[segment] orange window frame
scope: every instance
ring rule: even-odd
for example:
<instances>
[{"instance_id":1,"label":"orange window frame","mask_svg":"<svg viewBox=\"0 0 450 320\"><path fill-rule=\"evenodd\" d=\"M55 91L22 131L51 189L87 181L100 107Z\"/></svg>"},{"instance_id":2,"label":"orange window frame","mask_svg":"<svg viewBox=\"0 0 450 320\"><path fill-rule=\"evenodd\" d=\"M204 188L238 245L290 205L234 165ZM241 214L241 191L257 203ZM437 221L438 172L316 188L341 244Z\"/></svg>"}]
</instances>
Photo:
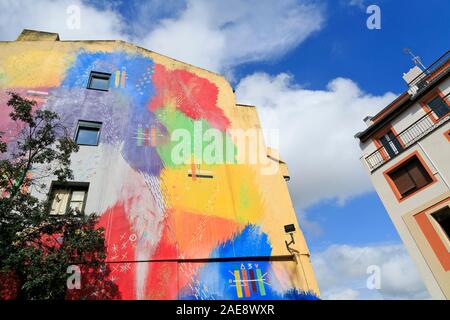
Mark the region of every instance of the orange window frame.
<instances>
[{"instance_id":1,"label":"orange window frame","mask_svg":"<svg viewBox=\"0 0 450 320\"><path fill-rule=\"evenodd\" d=\"M430 220L431 218L429 214L427 214L430 210L443 203L448 202L449 198L448 198L441 201L421 212L413 216L419 227L439 261L445 271L450 271L450 253L447 249L445 244Z\"/></svg>"},{"instance_id":2,"label":"orange window frame","mask_svg":"<svg viewBox=\"0 0 450 320\"><path fill-rule=\"evenodd\" d=\"M442 91L438 88L436 88L424 96L419 102L421 106L425 113L428 113L432 111L428 104L431 100L438 96L440 96L446 104L450 107L450 100L446 98ZM433 114L435 113L430 113L431 118L434 123L438 122L438 118Z\"/></svg>"},{"instance_id":3,"label":"orange window frame","mask_svg":"<svg viewBox=\"0 0 450 320\"><path fill-rule=\"evenodd\" d=\"M379 140L391 130L395 137L396 136L403 149L405 149L405 146L402 140L398 135L398 134L391 124L388 125L382 128L373 135L372 140L377 150L382 147L381 141ZM381 154L384 160L388 160L390 158L389 157L384 149L381 149Z\"/></svg>"},{"instance_id":4,"label":"orange window frame","mask_svg":"<svg viewBox=\"0 0 450 320\"><path fill-rule=\"evenodd\" d=\"M415 151L410 154L397 163L392 166L382 173L383 174L394 194L398 202L401 202L413 196L419 192L424 190L434 184L437 180L423 158L418 151ZM390 173L414 157L418 157L417 158L425 169L427 173L431 178L432 180L430 183L423 187L406 196L402 196L398 190L394 182L390 177Z\"/></svg>"},{"instance_id":5,"label":"orange window frame","mask_svg":"<svg viewBox=\"0 0 450 320\"><path fill-rule=\"evenodd\" d=\"M448 130L445 132L444 133L445 138L446 137L449 142L450 140L450 129Z\"/></svg>"}]
</instances>

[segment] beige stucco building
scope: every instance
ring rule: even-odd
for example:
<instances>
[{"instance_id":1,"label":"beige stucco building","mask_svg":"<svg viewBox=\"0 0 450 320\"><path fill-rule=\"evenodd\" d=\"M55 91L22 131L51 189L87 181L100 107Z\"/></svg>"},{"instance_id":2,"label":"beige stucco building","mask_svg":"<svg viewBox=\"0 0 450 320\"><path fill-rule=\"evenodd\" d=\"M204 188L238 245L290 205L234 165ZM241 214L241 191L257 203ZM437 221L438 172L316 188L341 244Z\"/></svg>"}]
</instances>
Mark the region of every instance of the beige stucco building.
<instances>
[{"instance_id":1,"label":"beige stucco building","mask_svg":"<svg viewBox=\"0 0 450 320\"><path fill-rule=\"evenodd\" d=\"M374 186L409 253L414 260L428 290L434 299L450 299L450 139L450 50L424 71L416 66L403 76L408 85L408 90L401 95L376 115L364 119L368 127L363 131L356 134L362 151L361 161L366 169Z\"/></svg>"}]
</instances>

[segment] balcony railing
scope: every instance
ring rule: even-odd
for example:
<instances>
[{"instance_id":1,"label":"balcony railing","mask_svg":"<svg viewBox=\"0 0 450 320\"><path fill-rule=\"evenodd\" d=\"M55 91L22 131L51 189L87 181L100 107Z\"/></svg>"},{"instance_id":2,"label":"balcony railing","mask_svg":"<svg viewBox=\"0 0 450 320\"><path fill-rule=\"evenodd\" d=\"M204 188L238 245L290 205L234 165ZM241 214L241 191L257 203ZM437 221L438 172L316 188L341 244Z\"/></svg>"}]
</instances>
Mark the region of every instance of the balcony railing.
<instances>
[{"instance_id":1,"label":"balcony railing","mask_svg":"<svg viewBox=\"0 0 450 320\"><path fill-rule=\"evenodd\" d=\"M412 80L408 83L408 85L411 89L411 87L417 86L419 90L422 88L427 84L429 76L430 75L439 68L444 65L448 61L450 61L450 50L448 50L435 61Z\"/></svg>"},{"instance_id":2,"label":"balcony railing","mask_svg":"<svg viewBox=\"0 0 450 320\"><path fill-rule=\"evenodd\" d=\"M395 141L394 139L389 142L389 150L384 146L379 148L364 159L366 161L370 170L373 171L385 163L394 158L416 142L446 122L450 119L450 115L449 113L437 120L432 110L397 135L395 137Z\"/></svg>"}]
</instances>

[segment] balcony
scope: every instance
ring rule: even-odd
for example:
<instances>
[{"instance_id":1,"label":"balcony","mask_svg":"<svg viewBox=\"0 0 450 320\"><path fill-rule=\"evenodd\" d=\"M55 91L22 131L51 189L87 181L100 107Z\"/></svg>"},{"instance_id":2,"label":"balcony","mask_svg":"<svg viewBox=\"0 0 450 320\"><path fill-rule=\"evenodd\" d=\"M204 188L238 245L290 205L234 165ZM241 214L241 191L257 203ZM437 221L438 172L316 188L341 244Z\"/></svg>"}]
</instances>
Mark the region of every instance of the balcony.
<instances>
[{"instance_id":1,"label":"balcony","mask_svg":"<svg viewBox=\"0 0 450 320\"><path fill-rule=\"evenodd\" d=\"M450 120L450 113L448 113L444 116L436 120L436 116L432 110L397 135L390 142L387 149L385 145L379 148L365 158L365 160L371 172L372 172L384 164L397 156L421 139L432 132L436 129Z\"/></svg>"},{"instance_id":2,"label":"balcony","mask_svg":"<svg viewBox=\"0 0 450 320\"><path fill-rule=\"evenodd\" d=\"M424 70L408 83L409 91L410 95L414 96L420 92L425 90L426 88L435 78L434 74L438 69L446 67L448 70L448 63L450 60L450 50L448 50L434 62Z\"/></svg>"}]
</instances>

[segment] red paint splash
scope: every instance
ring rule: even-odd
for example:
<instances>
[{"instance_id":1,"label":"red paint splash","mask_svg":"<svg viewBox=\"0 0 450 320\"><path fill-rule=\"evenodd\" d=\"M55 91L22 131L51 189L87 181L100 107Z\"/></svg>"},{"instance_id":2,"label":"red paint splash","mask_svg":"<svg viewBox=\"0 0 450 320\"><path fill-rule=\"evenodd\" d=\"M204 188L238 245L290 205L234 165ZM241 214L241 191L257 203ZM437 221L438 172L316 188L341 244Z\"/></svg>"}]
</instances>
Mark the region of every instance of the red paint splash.
<instances>
[{"instance_id":1,"label":"red paint splash","mask_svg":"<svg viewBox=\"0 0 450 320\"><path fill-rule=\"evenodd\" d=\"M207 120L212 127L224 131L230 126L230 121L225 115L222 109L217 106L218 88L210 81L185 70L167 70L163 65L155 64L153 77L151 78L156 89L156 95L151 101L149 107L152 112L159 108L164 107L167 102L176 101L176 107L187 116L195 120L202 119Z\"/></svg>"},{"instance_id":2,"label":"red paint splash","mask_svg":"<svg viewBox=\"0 0 450 320\"><path fill-rule=\"evenodd\" d=\"M114 206L105 211L101 217L98 226L105 228L105 239L107 247L107 257L106 261L113 262L108 264L110 271L110 275L109 280L112 280L119 288L122 299L136 299L135 291L136 263L126 262L135 260L136 237L126 214L123 202L117 202Z\"/></svg>"},{"instance_id":3,"label":"red paint splash","mask_svg":"<svg viewBox=\"0 0 450 320\"><path fill-rule=\"evenodd\" d=\"M177 299L178 291L178 262L163 262L151 262L148 266L148 275L145 290L145 298L153 300L170 300ZM164 221L164 229L161 238L155 251L151 259L156 260L164 259L164 257L177 257L177 249L175 243L171 238L171 233L168 227L167 221Z\"/></svg>"},{"instance_id":4,"label":"red paint splash","mask_svg":"<svg viewBox=\"0 0 450 320\"><path fill-rule=\"evenodd\" d=\"M173 209L169 209L167 216L163 223L164 227L159 243L151 259L156 260L172 259L207 258L215 247L220 243L229 240L235 233L239 231L242 227L234 221L218 217L206 217L200 214L185 212L177 212ZM203 267L204 263L198 262L155 262L149 263L145 297L148 299L178 299L179 290L189 285L195 285L193 282L198 273L199 268ZM191 232L196 230L201 223L203 227L202 237L197 237Z\"/></svg>"}]
</instances>

